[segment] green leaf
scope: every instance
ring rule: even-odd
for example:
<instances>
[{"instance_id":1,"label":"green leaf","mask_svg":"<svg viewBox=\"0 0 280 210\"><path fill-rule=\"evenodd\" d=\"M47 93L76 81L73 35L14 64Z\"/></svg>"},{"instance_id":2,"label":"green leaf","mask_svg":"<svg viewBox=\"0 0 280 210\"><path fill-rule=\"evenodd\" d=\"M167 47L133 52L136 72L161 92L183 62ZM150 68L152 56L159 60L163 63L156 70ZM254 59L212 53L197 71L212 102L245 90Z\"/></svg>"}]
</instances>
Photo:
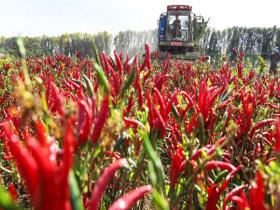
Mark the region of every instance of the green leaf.
<instances>
[{"instance_id":1,"label":"green leaf","mask_svg":"<svg viewBox=\"0 0 280 210\"><path fill-rule=\"evenodd\" d=\"M144 151L152 163L153 168L156 174L157 179L157 186L153 186L157 189L162 193L165 194L165 176L162 163L159 157L153 147L150 141L149 136L147 132L143 132L142 134Z\"/></svg>"},{"instance_id":2,"label":"green leaf","mask_svg":"<svg viewBox=\"0 0 280 210\"><path fill-rule=\"evenodd\" d=\"M79 80L72 78L71 80L79 85L83 87L84 90L86 90L86 86L87 87L85 83Z\"/></svg>"},{"instance_id":3,"label":"green leaf","mask_svg":"<svg viewBox=\"0 0 280 210\"><path fill-rule=\"evenodd\" d=\"M110 92L109 88L109 84L105 74L103 70L100 66L101 65L99 65L95 63L94 66L96 70L99 83L104 89L108 94Z\"/></svg>"},{"instance_id":4,"label":"green leaf","mask_svg":"<svg viewBox=\"0 0 280 210\"><path fill-rule=\"evenodd\" d=\"M99 53L96 45L94 43L93 48L93 49L95 61L99 66L100 64L100 62Z\"/></svg>"},{"instance_id":5,"label":"green leaf","mask_svg":"<svg viewBox=\"0 0 280 210\"><path fill-rule=\"evenodd\" d=\"M81 197L77 182L74 174L72 170L71 170L69 174L70 193L71 204L72 210L83 210L83 206L81 201Z\"/></svg>"},{"instance_id":6,"label":"green leaf","mask_svg":"<svg viewBox=\"0 0 280 210\"><path fill-rule=\"evenodd\" d=\"M16 41L20 54L23 59L26 55L26 52L22 38L18 37Z\"/></svg>"},{"instance_id":7,"label":"green leaf","mask_svg":"<svg viewBox=\"0 0 280 210\"><path fill-rule=\"evenodd\" d=\"M202 115L200 113L199 118L199 138L200 136L201 145L205 145L207 142L205 131L203 119Z\"/></svg>"},{"instance_id":8,"label":"green leaf","mask_svg":"<svg viewBox=\"0 0 280 210\"><path fill-rule=\"evenodd\" d=\"M221 98L220 102L223 102L228 99L232 91L231 88L229 91L222 95L221 95L220 99Z\"/></svg>"},{"instance_id":9,"label":"green leaf","mask_svg":"<svg viewBox=\"0 0 280 210\"><path fill-rule=\"evenodd\" d=\"M228 172L227 170L222 170L224 171L219 172L215 178L214 181L214 183L218 183L219 182L225 177L227 177L225 176L229 173Z\"/></svg>"},{"instance_id":10,"label":"green leaf","mask_svg":"<svg viewBox=\"0 0 280 210\"><path fill-rule=\"evenodd\" d=\"M41 92L41 102L43 110L46 111L48 110L47 100L46 97L46 92L44 87L43 90Z\"/></svg>"},{"instance_id":11,"label":"green leaf","mask_svg":"<svg viewBox=\"0 0 280 210\"><path fill-rule=\"evenodd\" d=\"M157 186L157 181L158 183L157 176L157 175L154 169L153 163L150 161L148 163L148 167L150 175L150 178L153 186Z\"/></svg>"},{"instance_id":12,"label":"green leaf","mask_svg":"<svg viewBox=\"0 0 280 210\"><path fill-rule=\"evenodd\" d=\"M172 112L174 115L178 123L182 123L181 122L180 116L178 110L174 104L172 104Z\"/></svg>"},{"instance_id":13,"label":"green leaf","mask_svg":"<svg viewBox=\"0 0 280 210\"><path fill-rule=\"evenodd\" d=\"M169 204L167 201L158 191L154 190L152 193L153 203L154 203L157 210L168 210L170 209Z\"/></svg>"},{"instance_id":14,"label":"green leaf","mask_svg":"<svg viewBox=\"0 0 280 210\"><path fill-rule=\"evenodd\" d=\"M6 192L2 186L0 186L0 208L4 209L5 210L20 210L22 209L16 206L16 205L9 194Z\"/></svg>"},{"instance_id":15,"label":"green leaf","mask_svg":"<svg viewBox=\"0 0 280 210\"><path fill-rule=\"evenodd\" d=\"M83 75L87 88L88 91L89 89L89 96L91 96L91 98L94 94L94 89L92 83L88 77L84 74Z\"/></svg>"},{"instance_id":16,"label":"green leaf","mask_svg":"<svg viewBox=\"0 0 280 210\"><path fill-rule=\"evenodd\" d=\"M132 83L135 77L136 72L135 69L133 69L127 80L125 82L123 87L121 91L121 96L124 97L125 92L129 87Z\"/></svg>"}]
</instances>

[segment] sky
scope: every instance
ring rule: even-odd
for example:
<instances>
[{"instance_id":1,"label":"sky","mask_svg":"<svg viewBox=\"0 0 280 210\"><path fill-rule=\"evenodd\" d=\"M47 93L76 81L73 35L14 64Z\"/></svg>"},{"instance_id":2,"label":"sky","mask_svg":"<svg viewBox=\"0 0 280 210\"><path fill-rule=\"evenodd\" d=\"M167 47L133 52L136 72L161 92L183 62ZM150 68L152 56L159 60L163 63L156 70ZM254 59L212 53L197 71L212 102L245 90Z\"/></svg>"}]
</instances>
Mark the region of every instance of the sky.
<instances>
[{"instance_id":1,"label":"sky","mask_svg":"<svg viewBox=\"0 0 280 210\"><path fill-rule=\"evenodd\" d=\"M170 4L187 4L192 6L194 13L203 15L206 19L210 18L209 26L218 29L222 29L233 26L262 27L271 27L275 25L280 27L280 0L216 0L118 0L0 0L1 9L0 10L0 35L5 36L16 36L20 35L24 36L59 35L65 33L81 32L94 33L101 31L107 31L114 34L121 30L147 30L156 28L159 15L166 10L166 6Z\"/></svg>"}]
</instances>

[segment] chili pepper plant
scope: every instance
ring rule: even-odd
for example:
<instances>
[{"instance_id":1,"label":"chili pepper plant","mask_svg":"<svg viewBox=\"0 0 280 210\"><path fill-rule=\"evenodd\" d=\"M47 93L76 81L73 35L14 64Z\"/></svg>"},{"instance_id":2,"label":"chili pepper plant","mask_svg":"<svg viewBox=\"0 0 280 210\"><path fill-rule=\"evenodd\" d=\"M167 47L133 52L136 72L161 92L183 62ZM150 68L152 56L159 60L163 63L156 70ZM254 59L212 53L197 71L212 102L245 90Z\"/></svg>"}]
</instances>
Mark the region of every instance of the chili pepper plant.
<instances>
[{"instance_id":1,"label":"chili pepper plant","mask_svg":"<svg viewBox=\"0 0 280 210\"><path fill-rule=\"evenodd\" d=\"M280 208L280 86L280 75L269 75L245 65L243 52L235 50L237 58L233 63L226 62L215 68L201 60L191 63L167 59L163 61L151 58L150 46L146 43L144 59L137 55L126 55L115 50L112 57L94 49L95 55L94 59L84 58L79 52L74 58L62 55L35 57L25 57L23 50L21 59L2 58L0 62L0 184L0 209L66 210L129 209L204 209L208 210L223 209L244 209L259 210Z\"/></svg>"}]
</instances>

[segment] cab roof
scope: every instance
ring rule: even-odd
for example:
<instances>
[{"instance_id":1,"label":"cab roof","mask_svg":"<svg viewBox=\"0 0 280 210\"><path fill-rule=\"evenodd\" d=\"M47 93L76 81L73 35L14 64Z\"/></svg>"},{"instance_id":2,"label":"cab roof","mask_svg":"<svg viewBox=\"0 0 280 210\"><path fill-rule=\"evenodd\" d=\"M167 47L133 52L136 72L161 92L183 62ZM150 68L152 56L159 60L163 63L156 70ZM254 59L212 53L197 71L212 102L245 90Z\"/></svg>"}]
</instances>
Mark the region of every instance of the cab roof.
<instances>
[{"instance_id":1,"label":"cab roof","mask_svg":"<svg viewBox=\"0 0 280 210\"><path fill-rule=\"evenodd\" d=\"M186 10L191 11L192 10L192 6L186 5L168 5L167 7L167 11L174 10Z\"/></svg>"}]
</instances>

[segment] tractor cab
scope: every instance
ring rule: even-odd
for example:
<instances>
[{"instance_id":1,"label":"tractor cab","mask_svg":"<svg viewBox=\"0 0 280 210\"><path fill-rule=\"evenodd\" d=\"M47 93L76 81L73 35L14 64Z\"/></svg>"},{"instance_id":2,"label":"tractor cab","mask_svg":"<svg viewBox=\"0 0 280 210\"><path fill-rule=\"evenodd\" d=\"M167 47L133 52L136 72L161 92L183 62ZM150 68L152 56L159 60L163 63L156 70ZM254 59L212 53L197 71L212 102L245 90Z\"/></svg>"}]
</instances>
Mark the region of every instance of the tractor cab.
<instances>
[{"instance_id":1,"label":"tractor cab","mask_svg":"<svg viewBox=\"0 0 280 210\"><path fill-rule=\"evenodd\" d=\"M199 37L204 31L200 28L206 29L207 23L205 23L203 18L192 13L192 7L188 5L169 5L166 12L161 14L159 19L158 26L158 47L159 51L164 52L168 52L172 54L183 55L187 53L192 54L194 58L198 57L198 44L197 40L201 37Z\"/></svg>"},{"instance_id":2,"label":"tractor cab","mask_svg":"<svg viewBox=\"0 0 280 210\"><path fill-rule=\"evenodd\" d=\"M172 40L188 41L189 39L188 34L189 36L190 26L190 11L188 10L174 10L170 9L167 13L167 23L166 27L167 29L166 33L167 39Z\"/></svg>"}]
</instances>

